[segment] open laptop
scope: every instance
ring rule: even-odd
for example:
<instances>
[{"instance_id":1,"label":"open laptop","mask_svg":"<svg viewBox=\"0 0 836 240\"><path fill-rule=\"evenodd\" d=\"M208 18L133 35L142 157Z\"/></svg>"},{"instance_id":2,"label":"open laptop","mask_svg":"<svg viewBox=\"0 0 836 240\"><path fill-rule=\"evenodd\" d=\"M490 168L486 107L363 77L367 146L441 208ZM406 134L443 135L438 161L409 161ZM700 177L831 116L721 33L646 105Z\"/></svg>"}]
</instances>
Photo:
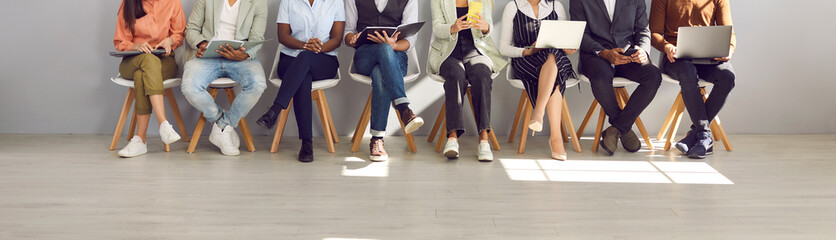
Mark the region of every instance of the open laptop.
<instances>
[{"instance_id":1,"label":"open laptop","mask_svg":"<svg viewBox=\"0 0 836 240\"><path fill-rule=\"evenodd\" d=\"M704 26L700 27L680 27L678 31L677 44L677 51L674 57L678 59L688 60L695 64L714 64L719 63L713 58L726 57L729 55L732 32L732 26Z\"/></svg>"},{"instance_id":2,"label":"open laptop","mask_svg":"<svg viewBox=\"0 0 836 240\"><path fill-rule=\"evenodd\" d=\"M544 48L567 49L579 49L581 44L586 25L586 21L574 21L552 20L542 20L536 43L536 46L529 46L525 48Z\"/></svg>"}]
</instances>

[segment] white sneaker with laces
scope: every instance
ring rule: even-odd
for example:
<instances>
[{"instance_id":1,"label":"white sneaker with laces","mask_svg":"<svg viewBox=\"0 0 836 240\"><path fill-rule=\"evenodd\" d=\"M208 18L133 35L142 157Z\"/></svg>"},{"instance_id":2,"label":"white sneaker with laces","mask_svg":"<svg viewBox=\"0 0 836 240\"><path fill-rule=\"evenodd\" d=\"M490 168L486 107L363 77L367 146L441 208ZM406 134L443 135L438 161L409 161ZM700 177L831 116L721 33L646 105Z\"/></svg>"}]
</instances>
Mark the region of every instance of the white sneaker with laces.
<instances>
[{"instance_id":1,"label":"white sneaker with laces","mask_svg":"<svg viewBox=\"0 0 836 240\"><path fill-rule=\"evenodd\" d=\"M139 156L147 153L147 145L142 140L139 136L134 136L129 142L127 146L120 150L118 153L119 156L127 158Z\"/></svg>"},{"instance_id":2,"label":"white sneaker with laces","mask_svg":"<svg viewBox=\"0 0 836 240\"><path fill-rule=\"evenodd\" d=\"M238 134L233 127L228 125L223 131L225 132L229 131L231 133L230 136L232 139L233 146L237 149L241 148L240 147L240 139ZM229 130L226 129L228 128Z\"/></svg>"},{"instance_id":3,"label":"white sneaker with laces","mask_svg":"<svg viewBox=\"0 0 836 240\"><path fill-rule=\"evenodd\" d=\"M213 124L213 127L209 137L210 142L220 149L223 154L229 156L235 156L240 154L239 149L234 146L232 139L231 134L235 134L233 130L226 130L231 128L229 125L222 130L217 124Z\"/></svg>"},{"instance_id":4,"label":"white sneaker with laces","mask_svg":"<svg viewBox=\"0 0 836 240\"><path fill-rule=\"evenodd\" d=\"M160 136L164 144L170 144L180 140L181 136L174 130L172 125L167 121L162 122L159 127Z\"/></svg>"},{"instance_id":5,"label":"white sneaker with laces","mask_svg":"<svg viewBox=\"0 0 836 240\"><path fill-rule=\"evenodd\" d=\"M480 142L477 148L477 159L480 161L484 162L488 162L493 161L493 155L491 151L491 146L489 142L485 141L480 141Z\"/></svg>"},{"instance_id":6,"label":"white sneaker with laces","mask_svg":"<svg viewBox=\"0 0 836 240\"><path fill-rule=\"evenodd\" d=\"M456 138L448 138L445 144L444 150L443 151L443 155L449 159L455 159L459 157L459 146Z\"/></svg>"}]
</instances>

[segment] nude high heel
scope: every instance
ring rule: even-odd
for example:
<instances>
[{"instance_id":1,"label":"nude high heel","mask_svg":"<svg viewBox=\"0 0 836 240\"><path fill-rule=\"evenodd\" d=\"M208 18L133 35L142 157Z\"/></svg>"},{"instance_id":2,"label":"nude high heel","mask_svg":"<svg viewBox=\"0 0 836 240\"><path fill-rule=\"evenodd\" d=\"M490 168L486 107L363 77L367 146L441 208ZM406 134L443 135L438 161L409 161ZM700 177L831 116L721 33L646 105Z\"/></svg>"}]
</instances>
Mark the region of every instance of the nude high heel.
<instances>
[{"instance_id":1,"label":"nude high heel","mask_svg":"<svg viewBox=\"0 0 836 240\"><path fill-rule=\"evenodd\" d=\"M556 160L561 161L566 161L567 159L567 155L565 154L560 154L553 152L551 152L551 148L552 146L551 141L549 141L549 145L550 149L551 157Z\"/></svg>"},{"instance_id":2,"label":"nude high heel","mask_svg":"<svg viewBox=\"0 0 836 240\"><path fill-rule=\"evenodd\" d=\"M543 129L542 123L538 122L534 120L531 120L530 122L529 120L528 127L531 131L532 129L532 135L533 137L535 133L538 132L542 131L542 127Z\"/></svg>"}]
</instances>

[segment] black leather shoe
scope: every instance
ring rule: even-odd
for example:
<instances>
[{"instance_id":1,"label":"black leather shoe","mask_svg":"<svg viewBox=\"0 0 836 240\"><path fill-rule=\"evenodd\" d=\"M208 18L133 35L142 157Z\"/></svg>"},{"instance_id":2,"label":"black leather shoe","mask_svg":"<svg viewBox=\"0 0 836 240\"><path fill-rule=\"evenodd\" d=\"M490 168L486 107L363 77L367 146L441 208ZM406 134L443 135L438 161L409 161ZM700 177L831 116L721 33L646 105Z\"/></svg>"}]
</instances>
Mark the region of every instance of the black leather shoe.
<instances>
[{"instance_id":1,"label":"black leather shoe","mask_svg":"<svg viewBox=\"0 0 836 240\"><path fill-rule=\"evenodd\" d=\"M303 162L312 162L314 159L312 147L312 140L310 139L303 139L302 141L302 145L299 153L298 160L298 161Z\"/></svg>"},{"instance_id":2,"label":"black leather shoe","mask_svg":"<svg viewBox=\"0 0 836 240\"><path fill-rule=\"evenodd\" d=\"M634 131L630 130L629 129L626 133L622 134L620 138L622 145L626 151L633 153L639 151L641 148L641 143Z\"/></svg>"},{"instance_id":3,"label":"black leather shoe","mask_svg":"<svg viewBox=\"0 0 836 240\"><path fill-rule=\"evenodd\" d=\"M271 109L269 109L266 113L261 116L257 121L257 125L258 125L263 128L268 130L272 129L275 124L279 114Z\"/></svg>"},{"instance_id":4,"label":"black leather shoe","mask_svg":"<svg viewBox=\"0 0 836 240\"><path fill-rule=\"evenodd\" d=\"M704 159L710 148L713 153L713 140L712 136L710 132L698 132L695 134L697 140L693 147L689 150L688 154L689 158L696 159Z\"/></svg>"},{"instance_id":5,"label":"black leather shoe","mask_svg":"<svg viewBox=\"0 0 836 240\"><path fill-rule=\"evenodd\" d=\"M619 130L614 127L610 126L602 132L602 138L600 141L600 146L608 155L612 156L617 148L617 144L621 134Z\"/></svg>"}]
</instances>

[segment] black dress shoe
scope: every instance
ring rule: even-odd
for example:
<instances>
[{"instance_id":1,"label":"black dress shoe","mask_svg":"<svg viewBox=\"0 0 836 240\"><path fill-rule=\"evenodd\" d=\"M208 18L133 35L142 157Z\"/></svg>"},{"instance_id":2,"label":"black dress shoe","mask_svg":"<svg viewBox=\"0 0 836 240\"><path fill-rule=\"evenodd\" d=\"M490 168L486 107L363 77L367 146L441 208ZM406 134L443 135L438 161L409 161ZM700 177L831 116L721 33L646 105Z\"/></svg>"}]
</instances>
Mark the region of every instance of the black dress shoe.
<instances>
[{"instance_id":1,"label":"black dress shoe","mask_svg":"<svg viewBox=\"0 0 836 240\"><path fill-rule=\"evenodd\" d=\"M630 130L629 129L626 133L622 134L620 138L622 145L626 151L633 153L639 151L641 148L641 143L634 131Z\"/></svg>"},{"instance_id":2,"label":"black dress shoe","mask_svg":"<svg viewBox=\"0 0 836 240\"><path fill-rule=\"evenodd\" d=\"M614 127L610 126L602 132L602 138L600 141L600 145L605 152L609 155L612 156L617 148L617 144L621 134L619 130Z\"/></svg>"},{"instance_id":3,"label":"black dress shoe","mask_svg":"<svg viewBox=\"0 0 836 240\"><path fill-rule=\"evenodd\" d=\"M302 145L299 153L298 160L298 161L303 162L312 162L314 159L312 147L312 140L310 139L303 139L302 141Z\"/></svg>"},{"instance_id":4,"label":"black dress shoe","mask_svg":"<svg viewBox=\"0 0 836 240\"><path fill-rule=\"evenodd\" d=\"M257 125L261 127L269 130L272 129L275 124L278 117L279 113L274 111L270 108L266 113L261 116L257 121Z\"/></svg>"},{"instance_id":5,"label":"black dress shoe","mask_svg":"<svg viewBox=\"0 0 836 240\"><path fill-rule=\"evenodd\" d=\"M688 154L689 158L696 159L704 159L710 148L713 153L713 140L712 136L710 132L697 132L696 135L697 140L693 147L689 150Z\"/></svg>"}]
</instances>

